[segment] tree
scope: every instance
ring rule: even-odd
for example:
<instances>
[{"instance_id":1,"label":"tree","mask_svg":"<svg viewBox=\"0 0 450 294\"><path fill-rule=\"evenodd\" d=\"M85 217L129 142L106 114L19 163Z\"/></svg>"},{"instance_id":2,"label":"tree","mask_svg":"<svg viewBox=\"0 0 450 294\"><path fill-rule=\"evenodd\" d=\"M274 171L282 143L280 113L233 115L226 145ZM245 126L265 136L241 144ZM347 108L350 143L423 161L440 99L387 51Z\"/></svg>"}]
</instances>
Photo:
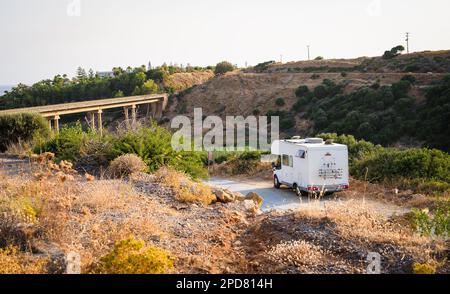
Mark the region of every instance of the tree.
<instances>
[{"instance_id":1,"label":"tree","mask_svg":"<svg viewBox=\"0 0 450 294\"><path fill-rule=\"evenodd\" d=\"M315 97L319 98L320 99L325 98L328 94L327 87L323 85L319 85L314 89L314 93Z\"/></svg>"},{"instance_id":2,"label":"tree","mask_svg":"<svg viewBox=\"0 0 450 294\"><path fill-rule=\"evenodd\" d=\"M402 53L405 49L402 45L397 45L399 46L394 47L389 51L385 51L384 55L383 53L383 58L386 59L391 59L396 57Z\"/></svg>"},{"instance_id":3,"label":"tree","mask_svg":"<svg viewBox=\"0 0 450 294\"><path fill-rule=\"evenodd\" d=\"M320 56L317 56L314 60L320 61L318 60L324 60L324 57Z\"/></svg>"},{"instance_id":4,"label":"tree","mask_svg":"<svg viewBox=\"0 0 450 294\"><path fill-rule=\"evenodd\" d=\"M144 84L142 90L142 94L154 94L158 92L158 87L156 83L152 80L147 80Z\"/></svg>"},{"instance_id":5,"label":"tree","mask_svg":"<svg viewBox=\"0 0 450 294\"><path fill-rule=\"evenodd\" d=\"M303 85L298 87L295 93L296 96L300 98L301 97L305 97L308 93L309 95L310 90L309 89L306 85Z\"/></svg>"},{"instance_id":6,"label":"tree","mask_svg":"<svg viewBox=\"0 0 450 294\"><path fill-rule=\"evenodd\" d=\"M82 80L86 78L87 78L87 74L85 70L81 67L78 67L77 70L77 78L78 80Z\"/></svg>"},{"instance_id":7,"label":"tree","mask_svg":"<svg viewBox=\"0 0 450 294\"><path fill-rule=\"evenodd\" d=\"M215 72L216 75L221 75L226 73L227 72L233 71L235 69L234 64L233 66L230 62L224 61L222 62L221 62L216 65Z\"/></svg>"}]
</instances>

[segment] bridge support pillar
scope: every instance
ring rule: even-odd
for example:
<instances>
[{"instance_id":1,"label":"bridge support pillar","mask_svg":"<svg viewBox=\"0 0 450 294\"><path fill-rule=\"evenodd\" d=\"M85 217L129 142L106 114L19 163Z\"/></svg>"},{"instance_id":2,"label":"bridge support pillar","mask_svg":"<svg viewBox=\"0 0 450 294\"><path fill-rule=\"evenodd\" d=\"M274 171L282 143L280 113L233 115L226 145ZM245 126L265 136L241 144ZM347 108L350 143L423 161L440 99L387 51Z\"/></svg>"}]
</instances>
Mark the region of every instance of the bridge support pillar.
<instances>
[{"instance_id":1,"label":"bridge support pillar","mask_svg":"<svg viewBox=\"0 0 450 294\"><path fill-rule=\"evenodd\" d=\"M157 108L157 104L156 106L157 103L152 103L150 104L149 105L149 106L151 110L150 112L152 119L156 119Z\"/></svg>"},{"instance_id":2,"label":"bridge support pillar","mask_svg":"<svg viewBox=\"0 0 450 294\"><path fill-rule=\"evenodd\" d=\"M51 118L47 118L48 126L50 131L52 131L52 119Z\"/></svg>"},{"instance_id":3,"label":"bridge support pillar","mask_svg":"<svg viewBox=\"0 0 450 294\"><path fill-rule=\"evenodd\" d=\"M156 113L155 115L157 119L161 119L162 118L163 108L163 102L159 102L155 103L156 105Z\"/></svg>"},{"instance_id":4,"label":"bridge support pillar","mask_svg":"<svg viewBox=\"0 0 450 294\"><path fill-rule=\"evenodd\" d=\"M60 117L59 115L55 115L54 118L54 130L57 134L59 131L59 123Z\"/></svg>"},{"instance_id":5,"label":"bridge support pillar","mask_svg":"<svg viewBox=\"0 0 450 294\"><path fill-rule=\"evenodd\" d=\"M123 110L124 110L124 114L125 122L127 129L130 129L129 113L129 107L124 107Z\"/></svg>"},{"instance_id":6,"label":"bridge support pillar","mask_svg":"<svg viewBox=\"0 0 450 294\"><path fill-rule=\"evenodd\" d=\"M102 121L102 114L103 112L100 108L97 113L98 115L98 128L97 126L99 134L101 135L103 134Z\"/></svg>"},{"instance_id":7,"label":"bridge support pillar","mask_svg":"<svg viewBox=\"0 0 450 294\"><path fill-rule=\"evenodd\" d=\"M94 131L96 131L95 118L95 113L93 112L88 112L87 114L88 124L89 122L89 127Z\"/></svg>"},{"instance_id":8,"label":"bridge support pillar","mask_svg":"<svg viewBox=\"0 0 450 294\"><path fill-rule=\"evenodd\" d=\"M132 119L132 125L135 126L137 121L137 110L136 105L132 105L131 107Z\"/></svg>"}]
</instances>

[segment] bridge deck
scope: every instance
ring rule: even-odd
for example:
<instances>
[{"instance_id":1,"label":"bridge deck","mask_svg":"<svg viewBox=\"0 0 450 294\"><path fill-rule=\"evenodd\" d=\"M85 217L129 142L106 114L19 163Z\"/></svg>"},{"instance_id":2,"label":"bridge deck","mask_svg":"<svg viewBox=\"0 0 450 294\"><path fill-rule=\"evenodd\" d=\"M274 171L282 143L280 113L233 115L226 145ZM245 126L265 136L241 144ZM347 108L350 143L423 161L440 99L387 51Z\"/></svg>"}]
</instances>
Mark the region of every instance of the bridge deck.
<instances>
[{"instance_id":1,"label":"bridge deck","mask_svg":"<svg viewBox=\"0 0 450 294\"><path fill-rule=\"evenodd\" d=\"M155 95L147 95L126 97L105 99L94 100L79 102L68 103L51 105L34 107L13 109L0 111L0 115L23 113L39 113L45 117L50 117L58 115L69 114L93 111L107 109L130 106L135 105L156 103L161 101L164 109L167 103L167 94L157 94Z\"/></svg>"}]
</instances>

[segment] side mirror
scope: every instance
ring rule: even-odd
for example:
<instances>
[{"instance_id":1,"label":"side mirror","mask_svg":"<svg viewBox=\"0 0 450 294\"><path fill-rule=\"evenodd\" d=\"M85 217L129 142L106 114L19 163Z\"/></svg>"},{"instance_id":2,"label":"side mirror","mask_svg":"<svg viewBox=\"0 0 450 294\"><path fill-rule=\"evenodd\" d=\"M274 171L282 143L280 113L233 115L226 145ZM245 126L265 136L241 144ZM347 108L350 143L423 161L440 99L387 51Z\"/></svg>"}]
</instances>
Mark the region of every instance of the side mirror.
<instances>
[{"instance_id":1,"label":"side mirror","mask_svg":"<svg viewBox=\"0 0 450 294\"><path fill-rule=\"evenodd\" d=\"M276 163L274 162L272 162L272 168L275 169L276 167Z\"/></svg>"}]
</instances>

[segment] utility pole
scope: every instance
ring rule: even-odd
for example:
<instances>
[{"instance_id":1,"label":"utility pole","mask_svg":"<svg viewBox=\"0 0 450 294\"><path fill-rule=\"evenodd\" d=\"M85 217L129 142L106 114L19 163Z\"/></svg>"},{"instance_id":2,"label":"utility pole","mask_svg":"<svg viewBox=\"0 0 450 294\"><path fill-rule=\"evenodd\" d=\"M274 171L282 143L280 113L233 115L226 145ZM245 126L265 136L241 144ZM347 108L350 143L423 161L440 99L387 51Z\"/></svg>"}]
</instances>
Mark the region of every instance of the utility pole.
<instances>
[{"instance_id":1,"label":"utility pole","mask_svg":"<svg viewBox=\"0 0 450 294\"><path fill-rule=\"evenodd\" d=\"M307 45L307 50L308 58L308 62L310 59L310 45Z\"/></svg>"},{"instance_id":2,"label":"utility pole","mask_svg":"<svg viewBox=\"0 0 450 294\"><path fill-rule=\"evenodd\" d=\"M407 50L407 54L409 54L409 39L410 33L408 32L406 32L406 36Z\"/></svg>"},{"instance_id":3,"label":"utility pole","mask_svg":"<svg viewBox=\"0 0 450 294\"><path fill-rule=\"evenodd\" d=\"M283 63L283 55L280 55L280 63Z\"/></svg>"}]
</instances>

